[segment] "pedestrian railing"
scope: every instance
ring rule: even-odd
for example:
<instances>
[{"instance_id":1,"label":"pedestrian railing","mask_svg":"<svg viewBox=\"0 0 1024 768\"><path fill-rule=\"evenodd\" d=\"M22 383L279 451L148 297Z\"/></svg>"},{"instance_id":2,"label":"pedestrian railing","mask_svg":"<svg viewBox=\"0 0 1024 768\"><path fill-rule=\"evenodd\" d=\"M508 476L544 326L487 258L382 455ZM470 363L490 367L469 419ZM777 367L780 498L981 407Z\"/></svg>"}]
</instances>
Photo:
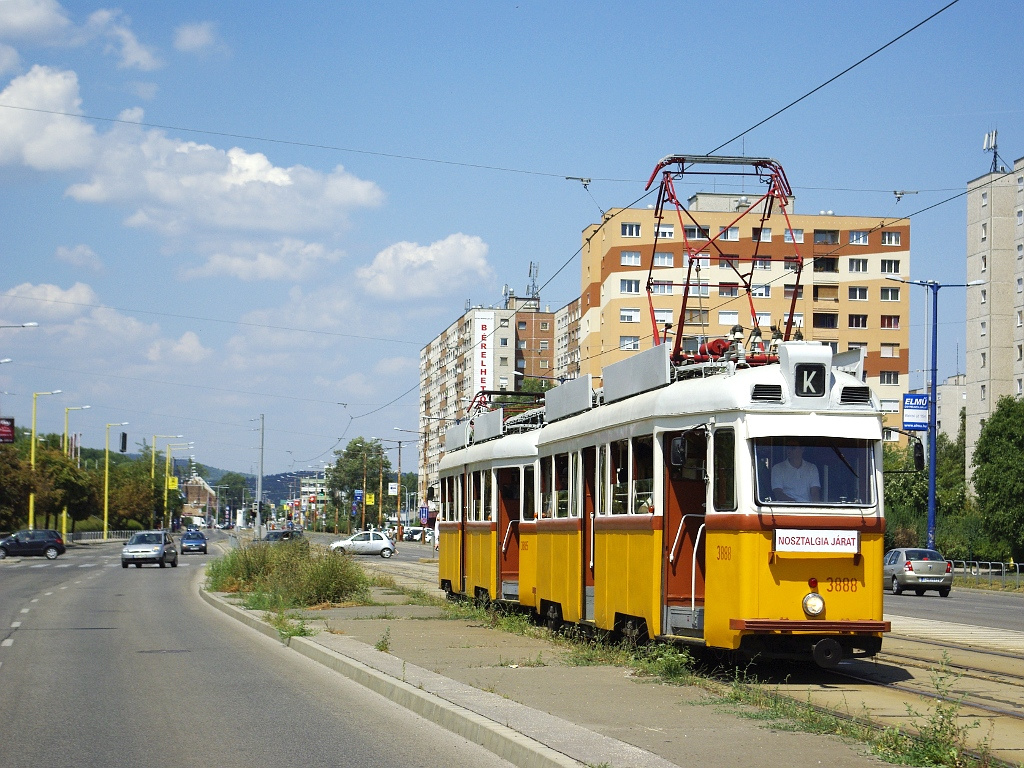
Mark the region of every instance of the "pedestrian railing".
<instances>
[{"instance_id":1,"label":"pedestrian railing","mask_svg":"<svg viewBox=\"0 0 1024 768\"><path fill-rule=\"evenodd\" d=\"M108 530L105 538L102 531L77 531L69 535L73 542L101 541L108 540L126 540L131 537L135 531L127 530Z\"/></svg>"},{"instance_id":2,"label":"pedestrian railing","mask_svg":"<svg viewBox=\"0 0 1024 768\"><path fill-rule=\"evenodd\" d=\"M975 561L953 560L953 570L955 574L976 585L986 580L989 586L995 586L997 581L1004 590L1008 585L1017 589L1021 588L1021 565L1015 562Z\"/></svg>"}]
</instances>

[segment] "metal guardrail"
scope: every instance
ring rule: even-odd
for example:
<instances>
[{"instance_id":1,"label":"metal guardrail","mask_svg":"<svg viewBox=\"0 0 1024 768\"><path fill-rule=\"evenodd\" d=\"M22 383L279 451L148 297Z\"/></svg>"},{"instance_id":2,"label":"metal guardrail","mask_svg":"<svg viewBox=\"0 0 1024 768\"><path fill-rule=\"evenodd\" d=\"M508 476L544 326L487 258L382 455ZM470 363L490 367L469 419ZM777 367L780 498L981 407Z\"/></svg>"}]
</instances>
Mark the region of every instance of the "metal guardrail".
<instances>
[{"instance_id":1,"label":"metal guardrail","mask_svg":"<svg viewBox=\"0 0 1024 768\"><path fill-rule=\"evenodd\" d=\"M105 538L102 531L78 531L68 535L72 542L98 541L111 540L126 540L132 536L136 531L128 530L108 530Z\"/></svg>"},{"instance_id":2,"label":"metal guardrail","mask_svg":"<svg viewBox=\"0 0 1024 768\"><path fill-rule=\"evenodd\" d=\"M997 579L1002 587L1006 589L1008 576L1013 579L1013 586L1019 590L1021 586L1021 564L1011 562L976 561L952 560L954 576L959 575L965 579L973 579L975 584L979 584L983 578L987 577L989 586L993 586Z\"/></svg>"}]
</instances>

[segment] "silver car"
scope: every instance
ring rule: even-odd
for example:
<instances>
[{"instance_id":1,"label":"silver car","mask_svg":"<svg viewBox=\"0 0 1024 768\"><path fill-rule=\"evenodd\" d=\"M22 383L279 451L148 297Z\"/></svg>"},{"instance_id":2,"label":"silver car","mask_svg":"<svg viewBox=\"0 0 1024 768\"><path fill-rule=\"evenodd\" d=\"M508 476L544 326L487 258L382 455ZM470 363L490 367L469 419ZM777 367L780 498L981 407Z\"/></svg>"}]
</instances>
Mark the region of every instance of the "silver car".
<instances>
[{"instance_id":1,"label":"silver car","mask_svg":"<svg viewBox=\"0 0 1024 768\"><path fill-rule=\"evenodd\" d=\"M944 598L950 594L953 579L952 562L945 559L938 551L924 548L899 548L888 551L883 562L883 583L889 584L892 594L899 595L906 589L913 589L919 597L929 590L936 590Z\"/></svg>"},{"instance_id":2,"label":"silver car","mask_svg":"<svg viewBox=\"0 0 1024 768\"><path fill-rule=\"evenodd\" d=\"M383 558L390 558L395 551L395 543L381 532L375 531L364 531L334 542L329 545L329 550L352 554L362 554L379 555Z\"/></svg>"},{"instance_id":3,"label":"silver car","mask_svg":"<svg viewBox=\"0 0 1024 768\"><path fill-rule=\"evenodd\" d=\"M133 563L138 569L145 563L157 563L162 569L169 563L173 568L178 566L178 552L173 538L167 531L143 531L134 534L123 547L121 555L121 564L123 569Z\"/></svg>"}]
</instances>

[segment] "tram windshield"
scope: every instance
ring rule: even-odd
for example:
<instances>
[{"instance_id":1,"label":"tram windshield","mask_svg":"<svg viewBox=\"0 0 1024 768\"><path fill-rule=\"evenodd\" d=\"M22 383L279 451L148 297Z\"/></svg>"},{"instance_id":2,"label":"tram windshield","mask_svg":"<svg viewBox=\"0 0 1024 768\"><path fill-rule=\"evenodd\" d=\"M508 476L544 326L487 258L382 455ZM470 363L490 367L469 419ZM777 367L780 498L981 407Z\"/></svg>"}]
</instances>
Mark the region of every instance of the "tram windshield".
<instances>
[{"instance_id":1,"label":"tram windshield","mask_svg":"<svg viewBox=\"0 0 1024 768\"><path fill-rule=\"evenodd\" d=\"M779 437L757 438L752 441L756 470L756 495L758 504L781 504L847 506L869 506L875 504L875 490L873 442L868 440L824 437Z\"/></svg>"}]
</instances>

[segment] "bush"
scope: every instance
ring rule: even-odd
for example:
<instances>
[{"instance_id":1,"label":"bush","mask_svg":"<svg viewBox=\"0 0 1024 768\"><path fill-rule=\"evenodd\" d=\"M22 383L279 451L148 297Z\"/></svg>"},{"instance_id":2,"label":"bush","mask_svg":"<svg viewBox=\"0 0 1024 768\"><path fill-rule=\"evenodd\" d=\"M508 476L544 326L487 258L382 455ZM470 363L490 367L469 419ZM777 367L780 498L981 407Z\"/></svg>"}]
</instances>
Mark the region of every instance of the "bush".
<instances>
[{"instance_id":1,"label":"bush","mask_svg":"<svg viewBox=\"0 0 1024 768\"><path fill-rule=\"evenodd\" d=\"M333 553L322 547L310 546L306 542L292 543L256 543L238 548L210 562L207 567L207 589L224 592L242 592L260 594L265 601L276 606L303 607L320 604L367 600L369 593L369 579L351 556Z\"/></svg>"}]
</instances>

